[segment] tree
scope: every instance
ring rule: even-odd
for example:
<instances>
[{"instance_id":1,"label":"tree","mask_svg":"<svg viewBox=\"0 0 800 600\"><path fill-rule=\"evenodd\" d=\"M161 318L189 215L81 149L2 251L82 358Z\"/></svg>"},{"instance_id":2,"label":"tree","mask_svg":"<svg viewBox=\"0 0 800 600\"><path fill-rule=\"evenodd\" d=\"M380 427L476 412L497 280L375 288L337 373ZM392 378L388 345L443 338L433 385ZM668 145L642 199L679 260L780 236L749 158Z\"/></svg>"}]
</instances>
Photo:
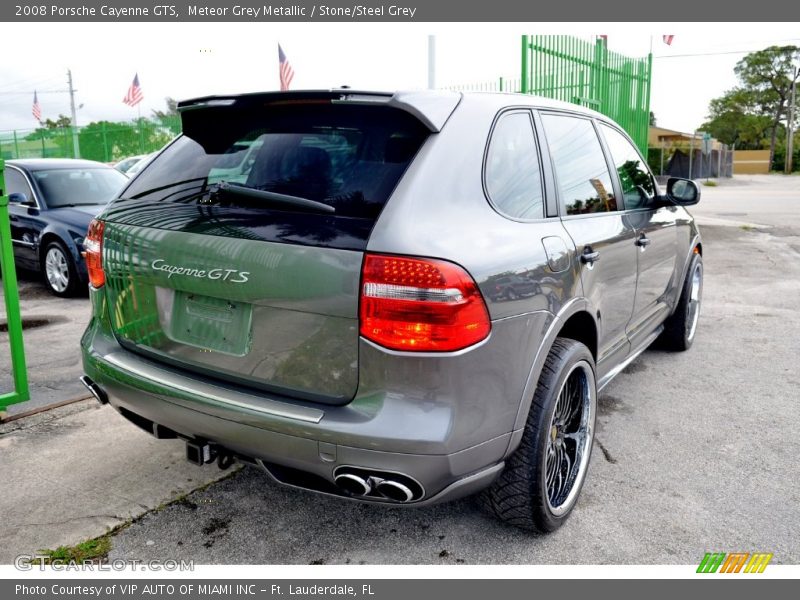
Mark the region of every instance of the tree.
<instances>
[{"instance_id":1,"label":"tree","mask_svg":"<svg viewBox=\"0 0 800 600\"><path fill-rule=\"evenodd\" d=\"M734 145L740 149L760 149L766 144L765 133L769 130L771 123L770 117L762 114L755 93L741 88L733 88L722 96L711 101L709 108L709 120L702 125L701 129L708 132L715 138L728 145Z\"/></svg>"},{"instance_id":2,"label":"tree","mask_svg":"<svg viewBox=\"0 0 800 600\"><path fill-rule=\"evenodd\" d=\"M783 117L787 115L787 106L793 82L798 75L793 65L800 60L800 48L792 45L786 46L771 46L763 50L751 53L738 62L734 70L742 85L742 89L753 94L752 98L761 115L770 117L770 162L774 158L776 142L780 123Z\"/></svg>"},{"instance_id":3,"label":"tree","mask_svg":"<svg viewBox=\"0 0 800 600\"><path fill-rule=\"evenodd\" d=\"M162 126L168 128L175 136L181 132L181 126L179 116L177 110L177 101L171 97L165 97L166 111L154 110L152 112L153 118L159 122Z\"/></svg>"},{"instance_id":4,"label":"tree","mask_svg":"<svg viewBox=\"0 0 800 600\"><path fill-rule=\"evenodd\" d=\"M47 139L52 141L59 150L59 156L68 156L72 151L72 140L69 129L71 126L71 118L60 113L56 120L48 119L41 123L41 126L26 136L24 140L33 141Z\"/></svg>"},{"instance_id":5,"label":"tree","mask_svg":"<svg viewBox=\"0 0 800 600\"><path fill-rule=\"evenodd\" d=\"M145 119L133 122L111 122L107 121L93 122L81 128L79 133L81 152L84 158L106 162L128 156L150 152L159 149L172 138L172 134L156 123Z\"/></svg>"},{"instance_id":6,"label":"tree","mask_svg":"<svg viewBox=\"0 0 800 600\"><path fill-rule=\"evenodd\" d=\"M656 126L657 122L656 121L656 117L653 111L649 111L649 124L651 127Z\"/></svg>"}]
</instances>

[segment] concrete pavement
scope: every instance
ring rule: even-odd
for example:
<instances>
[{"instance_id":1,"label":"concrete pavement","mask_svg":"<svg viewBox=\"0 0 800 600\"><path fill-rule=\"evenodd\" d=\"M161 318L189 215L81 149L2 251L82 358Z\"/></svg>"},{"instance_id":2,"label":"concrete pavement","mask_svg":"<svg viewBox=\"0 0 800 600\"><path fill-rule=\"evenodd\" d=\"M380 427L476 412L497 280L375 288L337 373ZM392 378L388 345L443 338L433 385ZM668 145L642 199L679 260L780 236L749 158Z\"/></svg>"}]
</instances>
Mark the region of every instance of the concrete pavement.
<instances>
[{"instance_id":1,"label":"concrete pavement","mask_svg":"<svg viewBox=\"0 0 800 600\"><path fill-rule=\"evenodd\" d=\"M15 556L77 543L104 534L109 530L152 510L168 501L228 474L217 469L203 469L186 462L184 445L176 440L160 442L133 426L108 406L100 407L96 401L89 400L0 425L0 559L0 564L11 564Z\"/></svg>"},{"instance_id":2,"label":"concrete pavement","mask_svg":"<svg viewBox=\"0 0 800 600\"><path fill-rule=\"evenodd\" d=\"M0 516L0 562L10 562L15 554L82 541L136 516L142 517L113 537L112 559L194 559L199 563L248 564L279 563L391 563L440 564L619 563L696 564L707 550L773 552L777 563L800 563L800 543L794 530L800 519L800 482L797 477L800 382L797 365L800 348L800 177L753 177L703 189L703 201L694 209L704 236L705 290L696 346L687 353L646 352L609 386L600 397L597 441L586 486L572 519L554 535L539 537L508 527L483 514L471 499L418 510L362 505L274 486L257 470L248 468L153 513L150 509L225 474L212 467L199 468L184 463L182 445L175 441L155 441L110 410L88 401L0 426ZM77 344L60 338L52 344Z\"/></svg>"}]
</instances>

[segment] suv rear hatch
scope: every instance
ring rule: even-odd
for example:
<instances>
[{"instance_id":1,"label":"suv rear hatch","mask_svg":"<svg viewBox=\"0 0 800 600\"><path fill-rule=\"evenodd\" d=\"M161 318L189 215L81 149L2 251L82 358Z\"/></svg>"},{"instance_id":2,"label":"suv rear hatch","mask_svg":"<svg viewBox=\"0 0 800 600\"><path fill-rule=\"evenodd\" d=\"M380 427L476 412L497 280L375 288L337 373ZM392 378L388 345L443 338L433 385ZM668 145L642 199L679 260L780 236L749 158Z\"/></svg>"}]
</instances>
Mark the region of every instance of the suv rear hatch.
<instances>
[{"instance_id":1,"label":"suv rear hatch","mask_svg":"<svg viewBox=\"0 0 800 600\"><path fill-rule=\"evenodd\" d=\"M440 129L458 102L458 94L390 95L332 92L305 92L206 98L180 104L184 132L141 172L104 213L103 267L113 329L122 346L155 360L207 376L285 396L330 404L344 404L354 397L358 382L358 311L361 264L369 235L385 203L426 138Z\"/></svg>"}]
</instances>

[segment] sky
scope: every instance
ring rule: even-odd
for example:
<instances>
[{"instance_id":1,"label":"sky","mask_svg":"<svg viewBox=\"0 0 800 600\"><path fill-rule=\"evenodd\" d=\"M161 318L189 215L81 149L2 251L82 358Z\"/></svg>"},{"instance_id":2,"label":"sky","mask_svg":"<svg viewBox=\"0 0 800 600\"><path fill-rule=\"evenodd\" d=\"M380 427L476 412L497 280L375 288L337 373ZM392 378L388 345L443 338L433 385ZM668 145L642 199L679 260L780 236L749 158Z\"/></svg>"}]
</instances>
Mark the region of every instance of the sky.
<instances>
[{"instance_id":1,"label":"sky","mask_svg":"<svg viewBox=\"0 0 800 600\"><path fill-rule=\"evenodd\" d=\"M295 71L292 89L350 86L357 89L389 90L426 88L428 35L436 35L436 85L444 87L519 77L521 34L568 34L590 39L599 34L608 35L608 49L631 56L646 56L652 44L654 59L651 106L660 127L692 132L705 120L709 101L737 84L732 68L746 53L772 45L800 44L799 23L720 24L672 23L580 23L442 24L292 23L276 25L267 23L19 23L3 30L3 46L21 50L0 64L0 131L36 128L31 112L34 89L38 91L44 119L70 113L66 74L70 68L75 83L78 125L100 120L129 120L165 107L165 96L182 99L205 95L278 89L277 45L279 41ZM129 108L121 102L136 72L139 76L145 99L138 108ZM674 34L672 46L662 43L663 34Z\"/></svg>"}]
</instances>

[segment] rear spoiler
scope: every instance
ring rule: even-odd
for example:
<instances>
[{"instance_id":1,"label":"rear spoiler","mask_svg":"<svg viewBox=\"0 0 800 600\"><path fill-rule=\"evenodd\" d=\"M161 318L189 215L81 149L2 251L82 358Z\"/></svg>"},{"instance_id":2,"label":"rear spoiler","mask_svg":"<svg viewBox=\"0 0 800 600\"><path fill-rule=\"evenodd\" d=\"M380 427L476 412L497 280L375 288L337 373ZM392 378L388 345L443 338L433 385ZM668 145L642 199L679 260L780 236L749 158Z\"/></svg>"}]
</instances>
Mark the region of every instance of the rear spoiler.
<instances>
[{"instance_id":1,"label":"rear spoiler","mask_svg":"<svg viewBox=\"0 0 800 600\"><path fill-rule=\"evenodd\" d=\"M178 102L177 109L186 125L187 113L200 109L223 110L230 109L243 110L266 107L272 105L315 103L378 105L388 106L407 112L419 120L430 132L439 133L463 97L460 93L445 91L420 91L385 93L340 89L338 90L318 90L256 93L227 96L209 96Z\"/></svg>"}]
</instances>

